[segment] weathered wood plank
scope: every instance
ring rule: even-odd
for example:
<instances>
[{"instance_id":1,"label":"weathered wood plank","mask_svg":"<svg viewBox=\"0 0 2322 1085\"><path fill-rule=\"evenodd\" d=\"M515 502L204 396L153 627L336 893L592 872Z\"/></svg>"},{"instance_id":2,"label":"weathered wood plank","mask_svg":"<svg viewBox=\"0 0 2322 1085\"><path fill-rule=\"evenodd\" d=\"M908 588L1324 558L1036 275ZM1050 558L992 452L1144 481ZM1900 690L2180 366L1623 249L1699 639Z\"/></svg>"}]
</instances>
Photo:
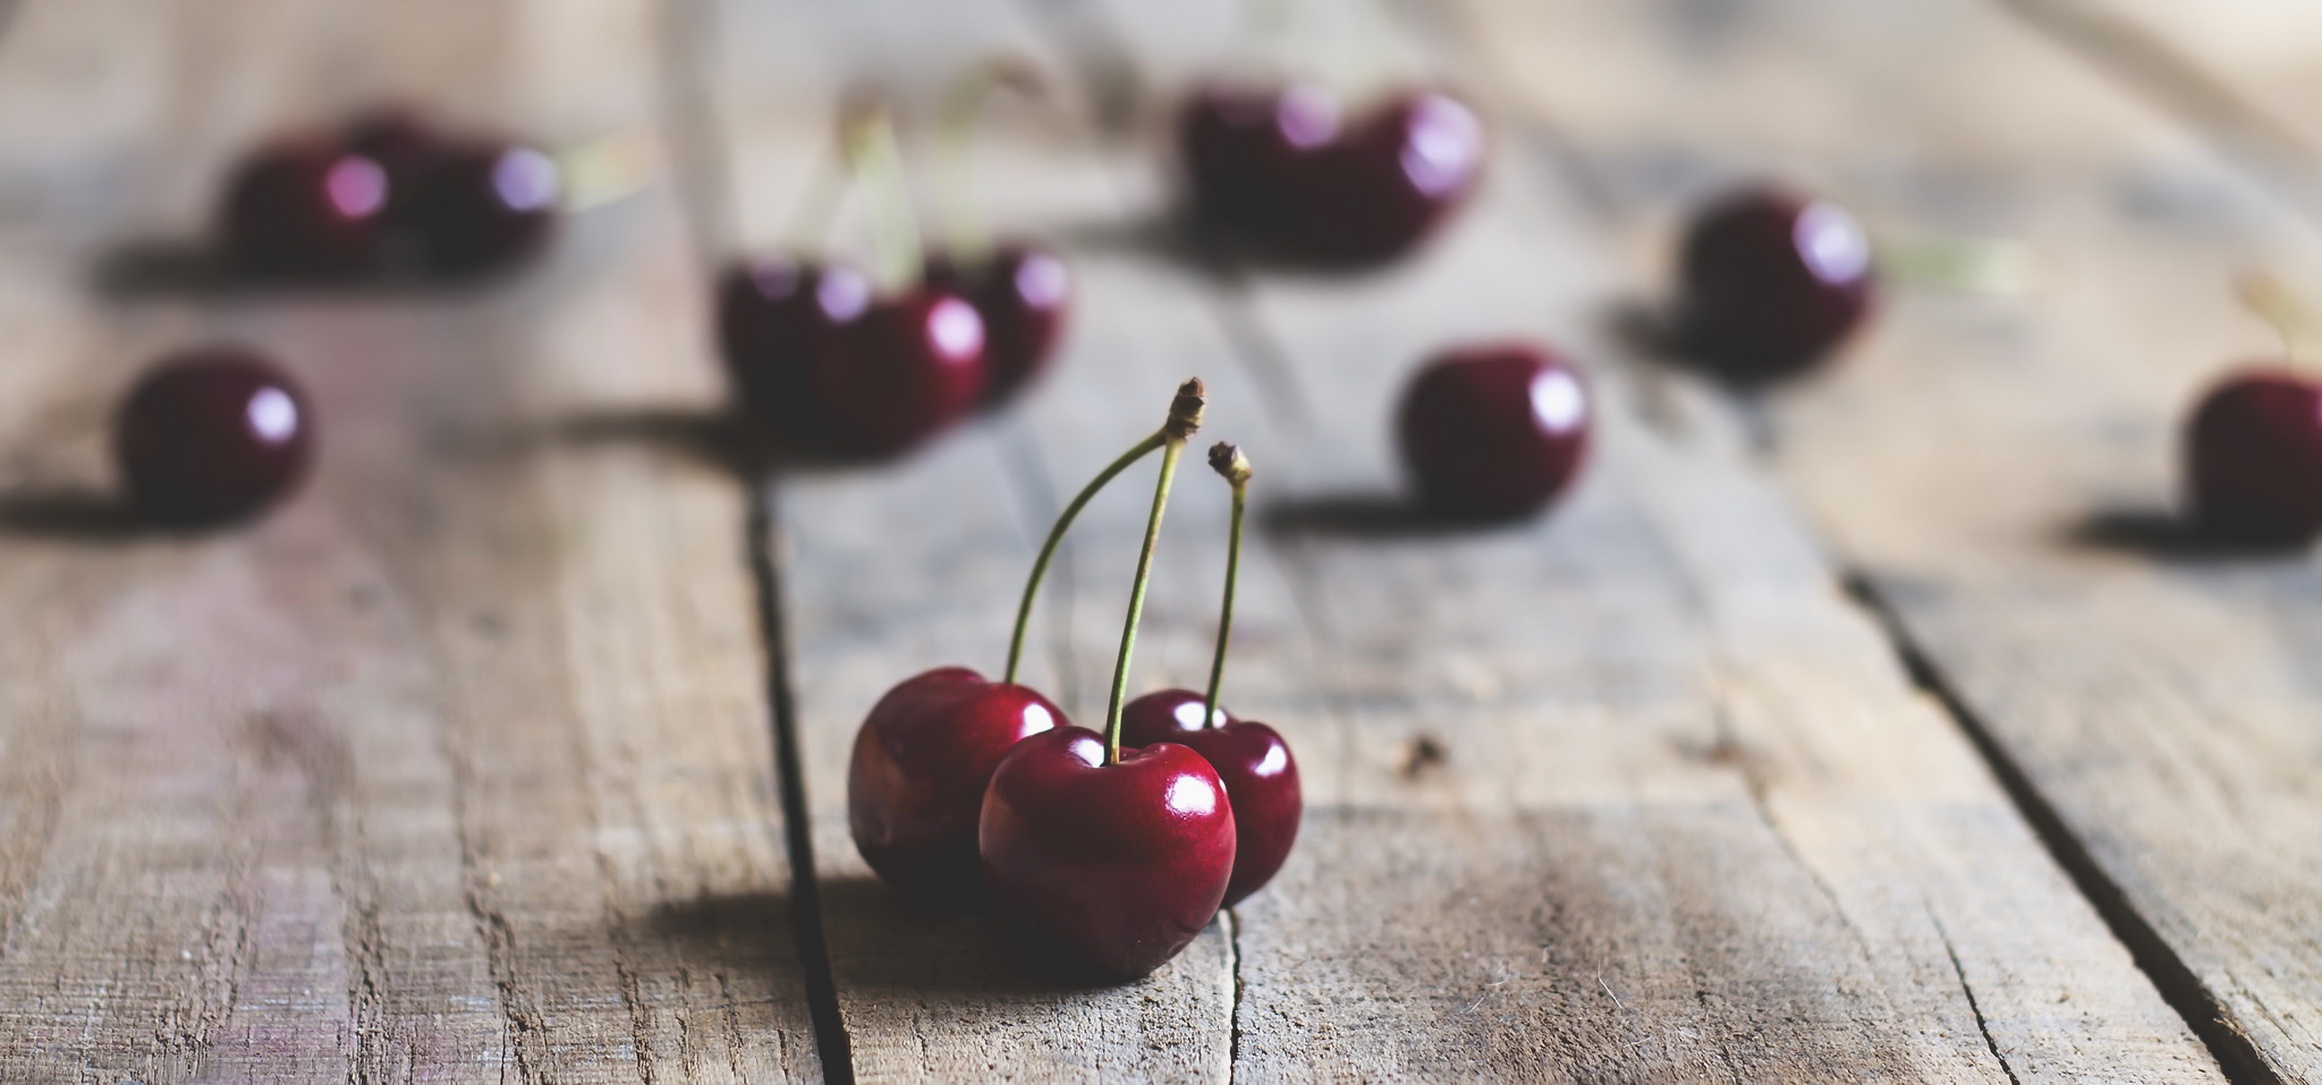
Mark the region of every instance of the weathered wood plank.
<instances>
[{"instance_id":1,"label":"weathered wood plank","mask_svg":"<svg viewBox=\"0 0 2322 1085\"><path fill-rule=\"evenodd\" d=\"M1519 161L1453 238L1413 269L1359 282L1215 279L1136 247L1163 190L1146 145L1108 150L1109 197L1036 131L990 150L1003 222L1097 225L1071 234L1086 301L1062 371L1013 414L882 473L786 480L781 494L809 796L823 815L815 857L831 903L825 929L861 1074L1189 1076L1235 1070L1270 1077L1791 1078L2207 1080L2215 1068L2035 842L1954 728L1912 691L1872 621L1845 601L1783 503L1748 466L1720 409L1684 387L1664 391L1683 431L1662 435L1642 423L1628 375L1609 371L1605 460L1572 508L1534 526L1472 536L1418 531L1381 504L1393 472L1380 432L1401 371L1424 346L1456 334L1535 331L1608 357L1583 308L1612 287L1613 241L1586 209L1543 199L1538 177ZM846 751L863 711L893 681L936 663L997 664L1019 576L1059 494L1146 426L1170 381L1191 369L1218 388L1210 434L1243 439L1259 461L1272 529L1256 554L1230 691L1236 707L1284 727L1300 750L1314 809L1306 840L1279 884L1143 987L1057 991L1024 974L979 920L929 925L898 906L862 872L840 818ZM1051 651L1030 673L1081 721L1094 720L1121 600L1091 568L1124 572L1143 503L1131 486L1092 507L1077 535L1073 578L1049 589ZM1172 514L1136 687L1194 680L1205 648L1222 504L1190 485ZM788 117L738 91L737 159L788 168L745 175L741 218L768 237L803 178L820 119ZM1145 83L1169 86L1234 20L1124 7L1110 12ZM862 72L863 38L933 31L878 4L874 26L825 27L812 47L833 87ZM1413 755L1421 738L1451 752L1440 766ZM966 55L991 38L943 39Z\"/></svg>"},{"instance_id":2,"label":"weathered wood plank","mask_svg":"<svg viewBox=\"0 0 2322 1085\"><path fill-rule=\"evenodd\" d=\"M1947 297L1906 287L1842 369L1773 406L1778 464L1830 535L2053 823L2057 846L2216 1048L2254 1081L2322 1076L2322 951L2314 937L2316 713L2311 557L2234 554L2206 546L2175 522L2177 425L2194 394L2225 365L2277 351L2265 326L2236 309L2227 283L2240 270L2271 264L2309 292L2321 281L2316 232L2153 105L1991 6L1928 3L1913 21L1836 17L1802 5L1768 5L1768 18L1708 29L1712 65L1675 65L1656 43L1589 49L1587 70L1560 66L1563 54L1498 53L1501 69L1590 169L1611 172L1634 147L1690 146L1694 175L1722 175L1777 147L1788 165L1863 209L1890 237L1965 230L2029 240L2051 270L2044 290L2011 300ZM1662 245L1673 192L1634 199L1624 231L1633 246ZM1730 87L1786 86L1805 114L1686 92L1688 78ZM1492 42L1524 37L1552 51L1555 27L1496 21ZM1912 74L1974 70L1973 88ZM1827 61L1908 53L1912 66Z\"/></svg>"},{"instance_id":3,"label":"weathered wood plank","mask_svg":"<svg viewBox=\"0 0 2322 1085\"><path fill-rule=\"evenodd\" d=\"M696 308L701 276L662 192L580 217L545 265L474 295L92 299L78 291L97 246L197 225L216 166L271 128L392 94L555 139L591 135L649 117L656 87L650 7L618 1L577 5L165 5L87 28L166 35L169 63L122 69L117 115L71 164L89 177L153 177L41 232L57 253L8 261L12 319L9 474L0 542L11 779L0 865L7 912L0 958L0 1077L30 1080L776 1080L819 1071L792 946L739 488L696 450L651 440L655 419L704 408L717 394ZM290 505L246 528L185 536L143 535L106 504L102 423L119 386L157 351L213 336L247 340L281 357L313 394L323 441L315 477ZM42 96L41 71L68 80L93 40L11 37L8 67ZM58 3L20 12L27 31L64 18Z\"/></svg>"}]
</instances>

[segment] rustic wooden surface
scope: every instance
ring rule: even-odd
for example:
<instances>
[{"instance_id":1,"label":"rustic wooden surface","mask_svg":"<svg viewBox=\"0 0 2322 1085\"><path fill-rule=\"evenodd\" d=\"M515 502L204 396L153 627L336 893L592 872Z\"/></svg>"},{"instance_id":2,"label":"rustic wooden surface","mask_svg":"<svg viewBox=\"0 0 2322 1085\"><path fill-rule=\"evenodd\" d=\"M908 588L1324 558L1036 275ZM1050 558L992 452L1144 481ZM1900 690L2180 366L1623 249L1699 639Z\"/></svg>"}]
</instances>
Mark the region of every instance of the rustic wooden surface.
<instances>
[{"instance_id":1,"label":"rustic wooden surface","mask_svg":"<svg viewBox=\"0 0 2322 1085\"><path fill-rule=\"evenodd\" d=\"M2273 332L2235 304L2228 284L2239 272L2268 267L2308 296L2322 283L2322 247L2289 172L2248 173L2239 130L2182 127L2171 87L2116 86L2138 69L2054 62L2079 23L2045 25L2046 41L2025 39L2007 16L1963 4L1912 27L1908 39L1933 70L1975 63L1981 99L1887 70L1818 64L1805 93L1836 114L1815 119L1682 99L1684 73L1645 50L1596 58L1631 74L1626 113L1585 119L1643 140L1719 138L1770 149L1867 212L1892 237L1980 231L2030 242L2047 268L2042 287L2021 297L1982 300L1907 289L1843 371L1771 411L1777 461L1834 546L1989 743L2055 845L2170 994L2242 1076L2309 1081L2322 1073L2316 999L2322 991L2322 945L2315 941L2317 711L2310 555L2237 553L2208 546L2176 521L2178 432L2185 405L2226 366L2279 354ZM1810 57L1886 55L1907 40L1874 20L1811 20L1809 32L1729 46L1718 81L1799 80ZM1567 93L1558 66L1524 64L1532 99L1546 112ZM1818 131L1866 132L1892 115L1921 121L1877 140L1824 141ZM1638 207L1634 235L1644 242L1663 208ZM1939 190L1906 179L1947 177Z\"/></svg>"},{"instance_id":2,"label":"rustic wooden surface","mask_svg":"<svg viewBox=\"0 0 2322 1085\"><path fill-rule=\"evenodd\" d=\"M2049 22L1976 0L1603 5L1475 0L1399 10L1393 37L1334 7L1309 29L1340 74L1438 72L1473 94L1495 125L1498 161L1476 206L1415 262L1356 278L1252 269L1172 239L1158 110L1245 36L1235 5L981 0L388 3L26 3L0 45L0 314L12 357L0 374L0 590L15 621L0 636L0 1078L42 1080L1297 1079L2191 1081L2317 1077L2312 561L2198 551L2167 528L2173 412L2209 367L2268 342L2225 296L2224 275L2254 258L2322 291L2292 174L2217 150L2220 133ZM844 830L844 758L864 710L895 680L942 663L998 670L1020 577L1061 498L1157 419L1175 380L1197 372L1214 390L1207 439L1241 441L1261 471L1227 701L1289 735L1307 776L1308 829L1284 874L1143 984L1083 989L1025 970L984 920L916 917L868 875ZM995 224L1062 243L1082 295L1059 371L1023 402L894 467L737 480L718 458L702 283L710 261L782 242L844 92L877 85L922 123L951 75L1000 48L1054 73L1048 100L997 102L977 181ZM88 268L127 240L191 230L221 165L260 134L386 93L565 143L615 130L659 136L666 185L580 217L547 265L475 295L90 294ZM1681 207L1724 180L1772 172L1844 195L1884 237L1985 231L2029 238L2053 265L2043 293L1997 300L1905 291L1842 371L1774 404L1739 403L1659 365L1606 319L1615 302L1649 298ZM317 393L325 455L306 494L254 528L188 538L144 536L105 504L100 430L120 383L166 346L218 335L275 349ZM1447 340L1515 333L1559 343L1589 368L1603 413L1596 461L1569 505L1528 526L1446 531L1401 506L1384 420L1410 366ZM1097 726L1149 472L1092 504L1044 595L1026 678ZM1170 511L1134 688L1203 678L1224 541L1224 489L1193 464ZM768 739L770 668L796 770L783 779ZM833 236L861 253L864 209L850 206Z\"/></svg>"}]
</instances>

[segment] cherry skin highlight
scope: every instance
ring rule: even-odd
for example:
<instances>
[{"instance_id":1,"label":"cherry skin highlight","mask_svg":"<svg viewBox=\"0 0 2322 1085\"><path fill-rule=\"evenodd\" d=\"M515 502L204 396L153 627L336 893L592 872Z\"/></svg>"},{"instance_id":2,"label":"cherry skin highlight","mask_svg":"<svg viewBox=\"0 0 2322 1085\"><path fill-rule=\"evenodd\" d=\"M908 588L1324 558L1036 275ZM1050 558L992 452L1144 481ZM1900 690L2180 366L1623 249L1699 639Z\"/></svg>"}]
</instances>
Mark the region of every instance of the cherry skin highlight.
<instances>
[{"instance_id":1,"label":"cherry skin highlight","mask_svg":"<svg viewBox=\"0 0 2322 1085\"><path fill-rule=\"evenodd\" d=\"M1869 240L1856 219L1835 204L1804 199L1770 188L1737 192L1709 206L1694 221L1683 242L1681 256L1682 294L1678 316L1683 344L1704 366L1736 383L1758 383L1796 375L1827 356L1860 324L1875 300L1877 284Z\"/></svg>"},{"instance_id":2,"label":"cherry skin highlight","mask_svg":"<svg viewBox=\"0 0 2322 1085\"><path fill-rule=\"evenodd\" d=\"M1104 738L1086 728L1063 727L1020 741L1001 761L985 794L979 830L981 861L999 914L1039 942L1056 946L1110 975L1130 980L1146 975L1181 951L1216 914L1232 875L1236 843L1235 819L1222 782L1208 762L1186 746L1168 743L1123 752L1120 762L1106 766Z\"/></svg>"},{"instance_id":3,"label":"cherry skin highlight","mask_svg":"<svg viewBox=\"0 0 2322 1085\"><path fill-rule=\"evenodd\" d=\"M945 667L922 673L892 688L874 707L857 735L849 770L849 824L859 852L878 875L924 907L941 911L959 911L984 899L977 849L977 827L986 788L1000 759L1021 740L1068 724L1064 714L1042 695L1026 686L989 682L967 667Z\"/></svg>"},{"instance_id":4,"label":"cherry skin highlight","mask_svg":"<svg viewBox=\"0 0 2322 1085\"><path fill-rule=\"evenodd\" d=\"M164 361L137 384L117 416L114 451L132 504L148 519L191 524L245 516L283 497L303 476L312 452L313 424L305 399L294 383L270 362L250 350L214 348L181 354Z\"/></svg>"},{"instance_id":5,"label":"cherry skin highlight","mask_svg":"<svg viewBox=\"0 0 2322 1085\"><path fill-rule=\"evenodd\" d=\"M1298 768L1286 742L1272 727L1256 721L1236 720L1220 706L1215 727L1203 726L1204 695L1190 690L1174 689L1150 693L1133 700L1124 708L1123 745L1145 747L1166 742L1187 746L1207 760L1219 776L1233 810L1237 833L1236 858L1222 906L1232 907L1268 883L1285 862L1295 842L1304 809Z\"/></svg>"},{"instance_id":6,"label":"cherry skin highlight","mask_svg":"<svg viewBox=\"0 0 2322 1085\"><path fill-rule=\"evenodd\" d=\"M1036 244L1006 244L974 268L963 268L945 256L929 259L925 279L930 285L962 296L975 307L985 329L987 378L981 400L988 406L1008 400L1045 370L1057 346L1071 299L1071 272L1056 254Z\"/></svg>"},{"instance_id":7,"label":"cherry skin highlight","mask_svg":"<svg viewBox=\"0 0 2322 1085\"><path fill-rule=\"evenodd\" d=\"M2285 368L2252 368L2225 378L2202 397L2186 429L2185 446L2190 499L2195 519L2206 530L2220 537L2264 544L2303 544L2322 534L2322 381Z\"/></svg>"},{"instance_id":8,"label":"cherry skin highlight","mask_svg":"<svg viewBox=\"0 0 2322 1085\"><path fill-rule=\"evenodd\" d=\"M1416 90L1390 96L1369 113L1347 124L1335 97L1315 86L1295 84L1274 91L1218 86L1198 93L1180 115L1178 137L1190 204L1197 218L1289 258L1324 263L1360 265L1384 262L1411 250L1466 200L1480 177L1484 154L1483 127L1464 102L1437 90Z\"/></svg>"},{"instance_id":9,"label":"cherry skin highlight","mask_svg":"<svg viewBox=\"0 0 2322 1085\"><path fill-rule=\"evenodd\" d=\"M1431 360L1407 389L1400 408L1398 427L1402 455L1423 499L1433 508L1453 514L1504 517L1532 512L1552 502L1567 489L1585 460L1594 416L1591 394L1577 370L1551 352L1531 344L1509 343L1456 349Z\"/></svg>"},{"instance_id":10,"label":"cherry skin highlight","mask_svg":"<svg viewBox=\"0 0 2322 1085\"><path fill-rule=\"evenodd\" d=\"M263 275L298 276L341 276L373 270L379 263L391 188L387 170L372 159L320 140L295 140L271 145L251 156L230 181L223 210L223 233L230 258L245 272Z\"/></svg>"}]
</instances>

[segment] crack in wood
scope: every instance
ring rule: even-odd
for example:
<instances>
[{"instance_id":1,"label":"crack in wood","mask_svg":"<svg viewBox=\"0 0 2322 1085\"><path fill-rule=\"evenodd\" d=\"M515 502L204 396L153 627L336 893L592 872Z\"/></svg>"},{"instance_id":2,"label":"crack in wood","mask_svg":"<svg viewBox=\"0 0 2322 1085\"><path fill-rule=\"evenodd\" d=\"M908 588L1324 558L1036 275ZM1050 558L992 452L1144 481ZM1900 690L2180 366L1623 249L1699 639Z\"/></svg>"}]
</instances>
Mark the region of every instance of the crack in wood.
<instances>
[{"instance_id":1,"label":"crack in wood","mask_svg":"<svg viewBox=\"0 0 2322 1085\"><path fill-rule=\"evenodd\" d=\"M1938 703L1966 736L2034 834L2164 998L2208 1048L2230 1081L2264 1085L2282 1085L2284 1079L2260 1057L2254 1043L2229 1021L2219 1000L2138 910L2031 779L1909 633L1899 612L1884 598L1872 573L1850 568L1841 579L1844 590L1886 636L1912 683Z\"/></svg>"},{"instance_id":2,"label":"crack in wood","mask_svg":"<svg viewBox=\"0 0 2322 1085\"><path fill-rule=\"evenodd\" d=\"M1944 947L1958 982L1984 1041L2012 1085L2021 1085L2020 1080L2002 1052L1985 1016L1965 972L1964 965L1953 943L1931 905L1927 910L1929 919Z\"/></svg>"}]
</instances>

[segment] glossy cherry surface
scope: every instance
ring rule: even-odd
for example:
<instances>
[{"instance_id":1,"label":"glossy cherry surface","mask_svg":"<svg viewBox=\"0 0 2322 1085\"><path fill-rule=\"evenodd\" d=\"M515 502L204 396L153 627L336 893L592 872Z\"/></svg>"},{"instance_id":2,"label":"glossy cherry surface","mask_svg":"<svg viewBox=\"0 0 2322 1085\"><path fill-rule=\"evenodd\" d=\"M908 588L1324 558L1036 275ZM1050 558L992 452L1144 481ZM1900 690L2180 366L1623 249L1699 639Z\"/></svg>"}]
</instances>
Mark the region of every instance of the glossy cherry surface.
<instances>
[{"instance_id":1,"label":"glossy cherry surface","mask_svg":"<svg viewBox=\"0 0 2322 1085\"><path fill-rule=\"evenodd\" d=\"M983 869L999 914L1041 940L1052 942L1107 973L1124 978L1143 977L1182 950L1215 916L1233 872L1236 843L1234 816L1220 777L1205 759L1188 747L1166 743L1123 752L1119 763L1106 766L1104 738L1083 728L1064 727L1025 739L1002 759L985 794L979 833Z\"/></svg>"},{"instance_id":2,"label":"glossy cherry surface","mask_svg":"<svg viewBox=\"0 0 2322 1085\"><path fill-rule=\"evenodd\" d=\"M244 271L269 275L343 275L371 270L379 263L391 188L386 170L379 162L325 141L291 141L264 148L247 160L229 184L223 213L226 244L232 258Z\"/></svg>"},{"instance_id":3,"label":"glossy cherry surface","mask_svg":"<svg viewBox=\"0 0 2322 1085\"><path fill-rule=\"evenodd\" d=\"M943 256L928 260L926 280L930 285L956 293L974 305L985 331L987 379L981 400L992 405L1012 397L1046 368L1056 348L1071 301L1071 277L1068 267L1055 253L1035 245L1018 243L1003 246L974 268L962 268Z\"/></svg>"},{"instance_id":4,"label":"glossy cherry surface","mask_svg":"<svg viewBox=\"0 0 2322 1085\"><path fill-rule=\"evenodd\" d=\"M1304 809L1298 768L1287 744L1273 728L1256 721L1236 720L1221 707L1215 727L1203 726L1204 694L1172 688L1133 699L1124 709L1123 745L1145 747L1164 742L1182 744L1202 755L1218 774L1234 811L1237 839L1235 866L1221 906L1231 907L1261 888L1280 870L1295 842Z\"/></svg>"},{"instance_id":5,"label":"glossy cherry surface","mask_svg":"<svg viewBox=\"0 0 2322 1085\"><path fill-rule=\"evenodd\" d=\"M982 899L976 831L986 788L1000 759L1022 739L1068 724L1064 714L1042 695L1026 686L989 682L968 668L946 667L924 672L892 688L874 707L857 735L849 771L849 824L858 849L875 873L925 906L955 911Z\"/></svg>"},{"instance_id":6,"label":"glossy cherry surface","mask_svg":"<svg viewBox=\"0 0 2322 1085\"><path fill-rule=\"evenodd\" d=\"M2264 543L2302 543L2322 534L2322 381L2286 368L2249 369L2224 379L2203 396L2188 426L2185 441L2190 498L2195 516L2204 529L2224 537Z\"/></svg>"},{"instance_id":7,"label":"glossy cherry surface","mask_svg":"<svg viewBox=\"0 0 2322 1085\"><path fill-rule=\"evenodd\" d=\"M1179 138L1192 208L1204 220L1291 258L1333 263L1367 264L1387 260L1410 250L1464 202L1479 179L1484 157L1483 128L1474 113L1458 99L1440 91L1418 90L1391 96L1366 115L1347 123L1334 96L1311 85L1296 84L1277 90L1218 87L1199 92L1180 115Z\"/></svg>"},{"instance_id":8,"label":"glossy cherry surface","mask_svg":"<svg viewBox=\"0 0 2322 1085\"><path fill-rule=\"evenodd\" d=\"M834 325L818 347L812 368L816 404L822 413L821 437L829 451L862 456L888 456L915 446L969 413L977 403L986 380L984 328L973 306L956 295L922 288L896 297L874 299L857 319Z\"/></svg>"},{"instance_id":9,"label":"glossy cherry surface","mask_svg":"<svg viewBox=\"0 0 2322 1085\"><path fill-rule=\"evenodd\" d=\"M1805 370L1834 350L1860 323L1874 302L1877 284L1869 239L1858 222L1842 207L1770 189L1751 189L1732 194L1702 210L1689 229L1681 251L1682 292L1678 319L1685 348L1702 363L1732 381L1751 383L1786 377Z\"/></svg>"},{"instance_id":10,"label":"glossy cherry surface","mask_svg":"<svg viewBox=\"0 0 2322 1085\"><path fill-rule=\"evenodd\" d=\"M741 402L754 418L787 443L810 446L819 442L825 417L814 389L813 365L836 328L858 319L869 306L873 289L862 272L842 264L817 265L778 255L737 263L722 276L718 290L717 323L722 358Z\"/></svg>"},{"instance_id":11,"label":"glossy cherry surface","mask_svg":"<svg viewBox=\"0 0 2322 1085\"><path fill-rule=\"evenodd\" d=\"M281 497L302 478L312 451L313 425L306 402L294 383L271 363L252 352L228 347L185 353L164 361L137 384L117 416L115 454L132 503L146 517L173 523L229 519L250 513Z\"/></svg>"},{"instance_id":12,"label":"glossy cherry surface","mask_svg":"<svg viewBox=\"0 0 2322 1085\"><path fill-rule=\"evenodd\" d=\"M1566 490L1586 458L1594 416L1591 394L1577 370L1551 352L1531 344L1511 343L1457 349L1429 361L1406 391L1399 411L1398 428L1402 457L1425 502L1455 515L1512 516L1542 508Z\"/></svg>"}]
</instances>

